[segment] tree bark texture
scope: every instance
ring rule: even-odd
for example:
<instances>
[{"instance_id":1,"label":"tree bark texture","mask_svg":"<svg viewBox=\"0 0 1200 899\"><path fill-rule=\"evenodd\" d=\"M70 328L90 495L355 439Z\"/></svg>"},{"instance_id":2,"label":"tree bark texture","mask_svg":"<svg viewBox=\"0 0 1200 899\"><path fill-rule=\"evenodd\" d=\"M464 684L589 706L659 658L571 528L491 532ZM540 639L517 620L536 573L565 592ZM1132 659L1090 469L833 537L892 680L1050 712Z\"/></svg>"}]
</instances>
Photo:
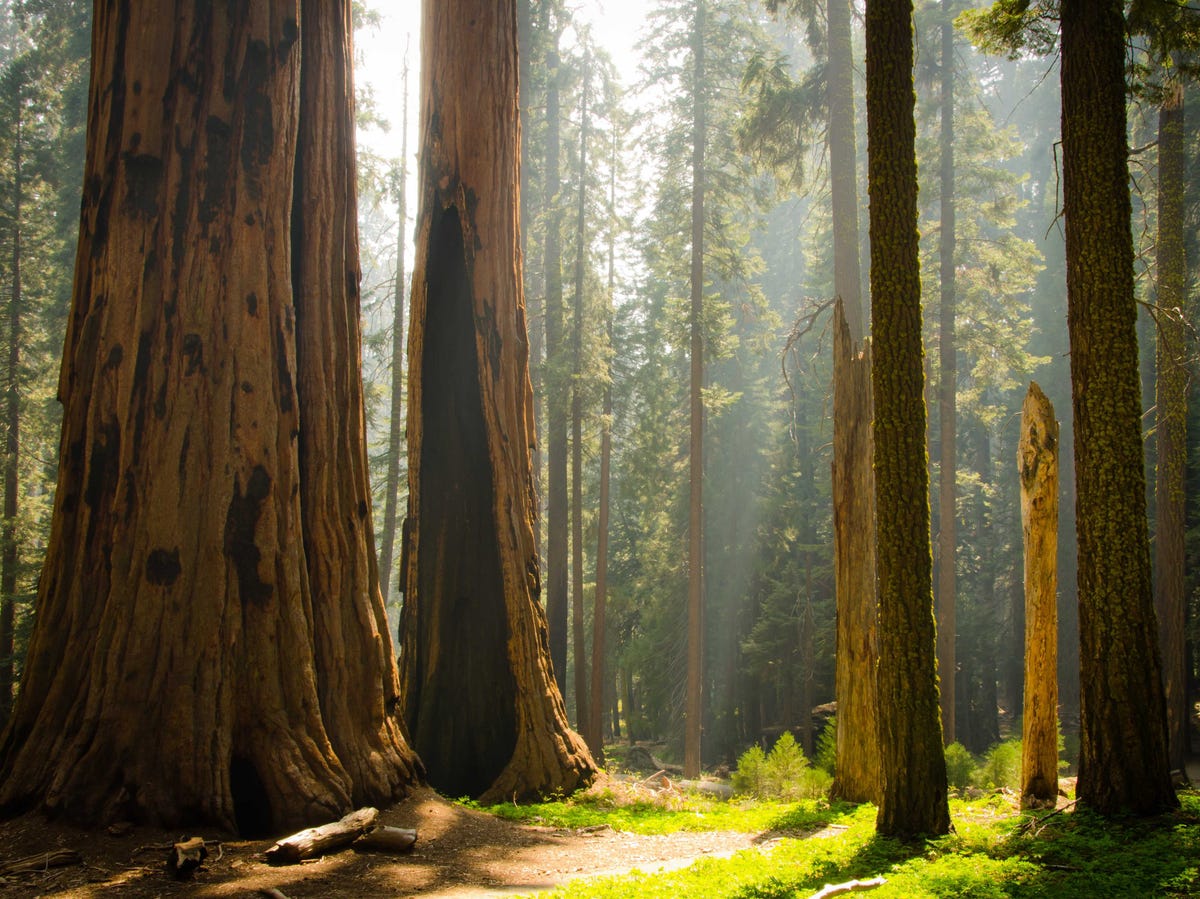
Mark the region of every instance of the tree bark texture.
<instances>
[{"instance_id":1,"label":"tree bark texture","mask_svg":"<svg viewBox=\"0 0 1200 899\"><path fill-rule=\"evenodd\" d=\"M0 739L1 803L10 808L36 805L92 823L125 818L168 825L196 820L254 832L339 816L358 800L390 801L417 776L417 764L393 715L399 691L371 547L360 375L349 4L276 2L240 7L182 2L145 6L105 2L96 6L87 162L73 303L59 387L64 419L54 517L23 688L12 722Z\"/></svg>"},{"instance_id":2,"label":"tree bark texture","mask_svg":"<svg viewBox=\"0 0 1200 899\"><path fill-rule=\"evenodd\" d=\"M837 619L836 625L835 682L837 709L836 773L831 796L855 802L877 802L880 794L879 726L876 667L879 655L878 614L875 585L874 480L872 465L871 349L868 340L856 347L840 301L835 308L834 337L834 445L832 478Z\"/></svg>"},{"instance_id":3,"label":"tree bark texture","mask_svg":"<svg viewBox=\"0 0 1200 899\"><path fill-rule=\"evenodd\" d=\"M545 618L537 601L540 585L534 526L536 506L530 457L534 434L518 225L519 155L515 0L427 0L424 6L421 197L409 341L409 541L401 628L404 713L417 750L427 759L430 783L453 795L472 795L488 802L519 800L571 791L592 781L596 768L581 739L569 729L564 705L551 670Z\"/></svg>"},{"instance_id":4,"label":"tree bark texture","mask_svg":"<svg viewBox=\"0 0 1200 899\"><path fill-rule=\"evenodd\" d=\"M698 779L701 768L701 748L703 695L703 485L704 413L703 404L704 364L703 314L704 278L704 167L706 132L704 90L704 0L696 0L693 39L693 98L692 226L690 323L689 537L688 564L687 643L684 777Z\"/></svg>"},{"instance_id":5,"label":"tree bark texture","mask_svg":"<svg viewBox=\"0 0 1200 899\"><path fill-rule=\"evenodd\" d=\"M921 296L918 250L911 0L868 0L866 9L867 93L873 355L872 378L875 418L874 442L880 653L879 672L880 752L883 781L876 827L881 834L903 837L946 833L950 827L946 775L940 728L933 597L921 333Z\"/></svg>"},{"instance_id":6,"label":"tree bark texture","mask_svg":"<svg viewBox=\"0 0 1200 899\"><path fill-rule=\"evenodd\" d=\"M1023 405L1018 454L1024 558L1025 611L1024 656L1025 662L1022 745L1021 794L1023 807L1054 806L1058 795L1057 570L1059 487L1059 429L1052 405L1036 383L1031 383Z\"/></svg>"},{"instance_id":7,"label":"tree bark texture","mask_svg":"<svg viewBox=\"0 0 1200 899\"><path fill-rule=\"evenodd\" d=\"M1152 600L1142 448L1126 131L1124 6L1117 0L1061 0L1061 68L1065 230L1076 474L1081 685L1081 744L1078 797L1103 815L1125 811L1150 815L1178 804L1169 779L1166 743L1166 715L1160 672L1157 626Z\"/></svg>"},{"instance_id":8,"label":"tree bark texture","mask_svg":"<svg viewBox=\"0 0 1200 899\"><path fill-rule=\"evenodd\" d=\"M1187 596L1185 570L1187 430L1190 346L1186 286L1185 217L1186 160L1183 88L1179 85L1160 108L1157 267L1158 335L1157 339L1156 424L1157 458L1154 556L1155 578L1155 605L1159 622L1168 728L1169 767L1182 772L1189 752L1189 708L1187 696Z\"/></svg>"},{"instance_id":9,"label":"tree bark texture","mask_svg":"<svg viewBox=\"0 0 1200 899\"><path fill-rule=\"evenodd\" d=\"M957 445L956 389L957 385L955 252L956 248L954 132L954 30L950 0L942 0L941 52L940 195L940 238L939 385L938 389L940 437L938 562L937 567L937 650L943 741L948 745L956 740L955 713L956 647Z\"/></svg>"}]
</instances>

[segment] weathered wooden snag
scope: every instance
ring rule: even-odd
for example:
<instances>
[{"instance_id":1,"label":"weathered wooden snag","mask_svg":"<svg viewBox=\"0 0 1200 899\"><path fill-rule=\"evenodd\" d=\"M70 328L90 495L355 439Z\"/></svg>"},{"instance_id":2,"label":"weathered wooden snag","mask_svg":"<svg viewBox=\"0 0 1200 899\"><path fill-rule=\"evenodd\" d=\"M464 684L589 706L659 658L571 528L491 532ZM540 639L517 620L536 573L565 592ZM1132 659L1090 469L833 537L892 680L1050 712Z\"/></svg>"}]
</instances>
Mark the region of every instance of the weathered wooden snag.
<instances>
[{"instance_id":1,"label":"weathered wooden snag","mask_svg":"<svg viewBox=\"0 0 1200 899\"><path fill-rule=\"evenodd\" d=\"M1051 403L1036 383L1031 383L1023 406L1018 458L1021 493L1021 514L1024 544L1025 622L1025 665L1021 784L1021 801L1024 808L1055 806L1058 794L1057 703L1057 557L1059 500L1058 485L1059 426Z\"/></svg>"}]
</instances>

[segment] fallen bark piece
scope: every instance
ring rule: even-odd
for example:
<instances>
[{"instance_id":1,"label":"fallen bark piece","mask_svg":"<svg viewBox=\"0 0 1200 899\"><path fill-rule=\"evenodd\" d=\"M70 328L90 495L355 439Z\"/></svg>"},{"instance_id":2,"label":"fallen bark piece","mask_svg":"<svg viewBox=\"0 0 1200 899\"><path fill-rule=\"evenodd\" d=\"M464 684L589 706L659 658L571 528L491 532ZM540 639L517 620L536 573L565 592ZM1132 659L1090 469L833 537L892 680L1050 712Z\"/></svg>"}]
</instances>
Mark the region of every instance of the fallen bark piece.
<instances>
[{"instance_id":1,"label":"fallen bark piece","mask_svg":"<svg viewBox=\"0 0 1200 899\"><path fill-rule=\"evenodd\" d=\"M417 839L417 830L383 825L375 825L370 827L352 843L351 847L357 851L374 851L400 853L411 850Z\"/></svg>"},{"instance_id":2,"label":"fallen bark piece","mask_svg":"<svg viewBox=\"0 0 1200 899\"><path fill-rule=\"evenodd\" d=\"M0 876L16 874L38 873L52 868L78 864L82 864L83 860L82 856L76 851L67 849L60 849L52 851L39 853L7 862L0 863Z\"/></svg>"},{"instance_id":3,"label":"fallen bark piece","mask_svg":"<svg viewBox=\"0 0 1200 899\"><path fill-rule=\"evenodd\" d=\"M871 890L884 885L887 881L882 877L876 877L868 880L856 880L834 885L826 884L823 889L812 895L808 899L824 899L852 892Z\"/></svg>"},{"instance_id":4,"label":"fallen bark piece","mask_svg":"<svg viewBox=\"0 0 1200 899\"><path fill-rule=\"evenodd\" d=\"M375 823L379 813L375 808L365 807L347 815L339 821L298 832L278 842L265 852L268 863L279 865L296 863L329 850L349 845Z\"/></svg>"},{"instance_id":5,"label":"fallen bark piece","mask_svg":"<svg viewBox=\"0 0 1200 899\"><path fill-rule=\"evenodd\" d=\"M200 837L195 837L173 844L168 854L167 861L168 872L177 880L189 880L207 857L208 853L204 838Z\"/></svg>"}]
</instances>

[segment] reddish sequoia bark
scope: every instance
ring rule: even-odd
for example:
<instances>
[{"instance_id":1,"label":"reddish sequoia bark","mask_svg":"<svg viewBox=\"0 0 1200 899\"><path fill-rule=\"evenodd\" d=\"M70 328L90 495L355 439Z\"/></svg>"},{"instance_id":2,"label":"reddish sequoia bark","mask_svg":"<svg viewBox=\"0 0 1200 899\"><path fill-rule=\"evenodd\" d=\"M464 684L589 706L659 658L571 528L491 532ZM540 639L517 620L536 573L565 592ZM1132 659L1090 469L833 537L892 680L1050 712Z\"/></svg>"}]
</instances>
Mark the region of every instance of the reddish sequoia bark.
<instances>
[{"instance_id":1,"label":"reddish sequoia bark","mask_svg":"<svg viewBox=\"0 0 1200 899\"><path fill-rule=\"evenodd\" d=\"M357 284L349 79L349 3L272 2L239 7L178 1L154 5L96 4L87 165L73 305L59 387L65 413L54 522L38 599L38 616L18 705L0 741L1 802L9 809L38 805L91 823L126 817L168 825L199 821L250 831L297 826L339 816L357 799L391 800L415 775L416 762L389 713L398 691L370 546L358 367Z\"/></svg>"},{"instance_id":2,"label":"reddish sequoia bark","mask_svg":"<svg viewBox=\"0 0 1200 899\"><path fill-rule=\"evenodd\" d=\"M427 52L422 91L421 199L409 342L409 528L401 634L405 717L435 785L448 792L496 801L538 797L587 785L596 767L581 739L568 728L564 704L551 672L545 618L536 600L540 587L534 528L536 510L530 454L534 431L519 247L518 194L519 175L515 0L426 0L423 44Z\"/></svg>"}]
</instances>

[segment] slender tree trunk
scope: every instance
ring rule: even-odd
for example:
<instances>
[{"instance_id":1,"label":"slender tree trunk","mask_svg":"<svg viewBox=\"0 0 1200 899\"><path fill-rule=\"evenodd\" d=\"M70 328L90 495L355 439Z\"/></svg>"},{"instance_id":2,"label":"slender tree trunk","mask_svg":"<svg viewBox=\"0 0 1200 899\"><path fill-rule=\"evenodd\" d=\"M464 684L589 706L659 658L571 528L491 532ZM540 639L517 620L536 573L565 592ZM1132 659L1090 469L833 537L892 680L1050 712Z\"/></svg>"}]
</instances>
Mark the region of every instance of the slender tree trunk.
<instances>
[{"instance_id":1,"label":"slender tree trunk","mask_svg":"<svg viewBox=\"0 0 1200 899\"><path fill-rule=\"evenodd\" d=\"M389 425L388 455L385 485L385 502L382 545L380 559L380 580L386 607L392 595L394 549L397 527L400 480L400 464L403 434L404 386L404 313L408 295L405 262L407 230L407 195L408 159L407 142L408 120L408 68L406 47L402 79L403 105L401 129L401 159L398 192L398 228L397 263L394 297L391 366L392 371Z\"/></svg>"},{"instance_id":2,"label":"slender tree trunk","mask_svg":"<svg viewBox=\"0 0 1200 899\"><path fill-rule=\"evenodd\" d=\"M1177 84L1159 111L1159 174L1157 262L1158 333L1157 350L1157 451L1155 557L1155 597L1163 659L1163 677L1168 724L1169 764L1172 770L1184 771L1189 749L1189 713L1186 658L1187 606L1185 567L1187 427L1190 347L1186 303L1185 203L1186 163L1183 88Z\"/></svg>"},{"instance_id":3,"label":"slender tree trunk","mask_svg":"<svg viewBox=\"0 0 1200 899\"><path fill-rule=\"evenodd\" d=\"M1061 0L1061 66L1068 299L1077 490L1082 737L1078 790L1080 800L1105 815L1124 811L1150 815L1179 804L1168 777L1167 728L1150 573L1142 451L1126 133L1124 16L1120 0Z\"/></svg>"},{"instance_id":4,"label":"slender tree trunk","mask_svg":"<svg viewBox=\"0 0 1200 899\"><path fill-rule=\"evenodd\" d=\"M857 162L851 10L851 0L828 0L829 69L828 82L829 123L829 159L834 252L834 291L842 300L852 343L857 344L865 335L865 311L863 307L858 218Z\"/></svg>"},{"instance_id":5,"label":"slender tree trunk","mask_svg":"<svg viewBox=\"0 0 1200 899\"><path fill-rule=\"evenodd\" d=\"M613 404L611 355L613 347L613 302L615 294L616 180L618 142L614 134L610 167L608 278L605 317L606 343L605 363L608 371L604 387L600 453L598 531L595 596L594 600L590 714L591 720L588 730L588 742L594 758L603 763L603 734L601 730L601 711L604 706L605 686L607 579L611 483L611 443ZM619 737L618 720L613 714L614 731Z\"/></svg>"},{"instance_id":6,"label":"slender tree trunk","mask_svg":"<svg viewBox=\"0 0 1200 899\"><path fill-rule=\"evenodd\" d=\"M946 833L950 826L940 724L933 598L921 336L921 302L918 249L911 0L868 0L866 13L868 142L870 209L872 330L876 337L871 377L875 406L874 462L877 504L877 557L880 649L879 680L881 770L883 782L876 830L891 837Z\"/></svg>"},{"instance_id":7,"label":"slender tree trunk","mask_svg":"<svg viewBox=\"0 0 1200 899\"><path fill-rule=\"evenodd\" d=\"M582 489L583 439L582 419L583 415L583 326L585 311L585 287L587 244L587 212L586 201L589 81L590 76L587 50L585 46L583 84L580 113L579 185L577 215L577 245L575 265L574 302L572 329L571 427L572 433L572 614L575 670L574 681L577 720L589 741L596 742L596 735L589 729L588 696L590 677L585 635L583 581L583 493Z\"/></svg>"},{"instance_id":8,"label":"slender tree trunk","mask_svg":"<svg viewBox=\"0 0 1200 899\"><path fill-rule=\"evenodd\" d=\"M955 742L956 606L956 500L957 496L956 399L957 370L955 324L956 310L955 259L956 234L955 211L954 109L954 32L950 0L942 0L942 12L945 17L941 31L941 142L940 315L939 394L940 460L937 616L938 663L943 740L947 744Z\"/></svg>"},{"instance_id":9,"label":"slender tree trunk","mask_svg":"<svg viewBox=\"0 0 1200 899\"><path fill-rule=\"evenodd\" d=\"M540 584L534 525L536 507L529 450L533 433L533 403L529 378L518 221L519 162L515 0L427 0L422 11L427 62L423 73L421 199L413 293L409 368L409 519L405 601L401 622L404 715L433 785L452 795L472 795L486 802L519 800L572 791L590 782L597 770L583 743L568 727L565 707L551 671L545 618L537 601Z\"/></svg>"},{"instance_id":10,"label":"slender tree trunk","mask_svg":"<svg viewBox=\"0 0 1200 899\"><path fill-rule=\"evenodd\" d=\"M1057 605L1058 483L1059 430L1052 405L1035 382L1030 384L1023 408L1018 457L1021 492L1021 514L1024 543L1025 621L1025 665L1022 746L1021 794L1023 807L1055 807L1058 792L1057 703Z\"/></svg>"},{"instance_id":11,"label":"slender tree trunk","mask_svg":"<svg viewBox=\"0 0 1200 899\"><path fill-rule=\"evenodd\" d=\"M15 130L13 157L11 291L9 300L7 378L5 389L5 435L3 521L2 548L0 552L0 723L7 722L12 708L14 677L15 596L17 586L18 546L17 521L19 510L20 397L20 378L22 327L22 262L23 148L24 102L23 91L17 88L13 123Z\"/></svg>"},{"instance_id":12,"label":"slender tree trunk","mask_svg":"<svg viewBox=\"0 0 1200 899\"><path fill-rule=\"evenodd\" d=\"M546 289L545 296L545 346L546 360L544 380L547 393L547 417L546 438L548 446L547 565L548 576L546 606L549 629L549 643L554 675L561 693L566 696L568 629L568 501L567 448L568 392L564 367L564 308L561 263L560 158L560 117L558 40L560 26L556 21L547 58L546 145L546 229L544 247Z\"/></svg>"},{"instance_id":13,"label":"slender tree trunk","mask_svg":"<svg viewBox=\"0 0 1200 899\"><path fill-rule=\"evenodd\" d=\"M0 742L0 803L9 808L39 805L84 821L141 820L172 826L201 821L254 833L338 818L356 802L390 802L418 773L393 711L399 690L372 550L360 376L349 3L304 3L299 21L295 3L239 7L188 3L96 6L87 164L73 302L58 390L64 409L60 475L35 627L17 706Z\"/></svg>"},{"instance_id":14,"label":"slender tree trunk","mask_svg":"<svg viewBox=\"0 0 1200 899\"><path fill-rule=\"evenodd\" d=\"M690 354L689 533L688 573L687 667L684 776L694 779L700 775L703 693L703 470L704 414L702 394L704 377L703 303L704 287L704 201L705 179L704 165L706 134L704 92L704 24L705 0L696 0L693 40L693 83L692 237L691 258Z\"/></svg>"},{"instance_id":15,"label":"slender tree trunk","mask_svg":"<svg viewBox=\"0 0 1200 899\"><path fill-rule=\"evenodd\" d=\"M834 337L834 411L833 496L835 576L839 591L836 637L837 754L832 796L854 802L878 802L880 787L879 731L876 666L879 655L878 618L875 589L874 476L872 465L872 415L870 341L864 341L860 350L855 346L840 303L835 310Z\"/></svg>"}]
</instances>

